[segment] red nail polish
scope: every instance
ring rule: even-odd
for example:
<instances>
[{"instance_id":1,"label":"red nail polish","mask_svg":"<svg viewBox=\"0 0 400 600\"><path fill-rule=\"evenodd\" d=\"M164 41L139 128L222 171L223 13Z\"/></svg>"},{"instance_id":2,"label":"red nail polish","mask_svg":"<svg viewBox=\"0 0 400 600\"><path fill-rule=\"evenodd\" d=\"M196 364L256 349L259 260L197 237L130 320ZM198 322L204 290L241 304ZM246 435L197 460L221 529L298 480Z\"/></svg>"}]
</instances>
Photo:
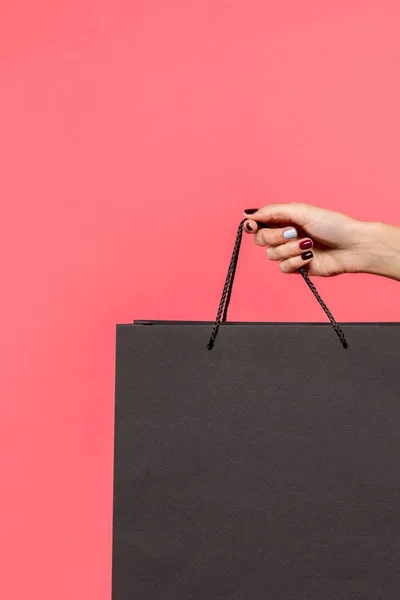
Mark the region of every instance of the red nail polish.
<instances>
[{"instance_id":1,"label":"red nail polish","mask_svg":"<svg viewBox=\"0 0 400 600\"><path fill-rule=\"evenodd\" d=\"M245 226L246 231L250 232L251 233L253 231L251 225L248 223L246 223Z\"/></svg>"},{"instance_id":2,"label":"red nail polish","mask_svg":"<svg viewBox=\"0 0 400 600\"><path fill-rule=\"evenodd\" d=\"M299 247L301 250L307 250L313 247L313 242L310 240L302 240L304 241L300 242Z\"/></svg>"},{"instance_id":3,"label":"red nail polish","mask_svg":"<svg viewBox=\"0 0 400 600\"><path fill-rule=\"evenodd\" d=\"M310 251L306 252L301 255L302 260L304 260L305 261L310 259L313 258L313 253Z\"/></svg>"},{"instance_id":4,"label":"red nail polish","mask_svg":"<svg viewBox=\"0 0 400 600\"><path fill-rule=\"evenodd\" d=\"M260 209L256 208L248 208L250 209L246 209L243 211L247 214L251 214L250 215L255 213Z\"/></svg>"}]
</instances>

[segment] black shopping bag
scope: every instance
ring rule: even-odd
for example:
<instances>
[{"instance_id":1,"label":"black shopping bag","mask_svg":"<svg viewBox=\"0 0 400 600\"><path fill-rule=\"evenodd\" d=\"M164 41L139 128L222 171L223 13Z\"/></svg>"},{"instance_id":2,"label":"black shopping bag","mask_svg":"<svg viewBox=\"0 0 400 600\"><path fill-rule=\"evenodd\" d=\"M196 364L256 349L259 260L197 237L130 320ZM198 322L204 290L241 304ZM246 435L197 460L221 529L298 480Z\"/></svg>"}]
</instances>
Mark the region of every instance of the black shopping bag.
<instances>
[{"instance_id":1,"label":"black shopping bag","mask_svg":"<svg viewBox=\"0 0 400 600\"><path fill-rule=\"evenodd\" d=\"M399 388L400 324L345 324L351 350L344 352L326 324L222 323L216 348L210 353L205 348L210 330L210 323L141 322L117 327L113 572L113 600L212 600L216 599L287 600L398 600L400 596L400 397Z\"/></svg>"}]
</instances>

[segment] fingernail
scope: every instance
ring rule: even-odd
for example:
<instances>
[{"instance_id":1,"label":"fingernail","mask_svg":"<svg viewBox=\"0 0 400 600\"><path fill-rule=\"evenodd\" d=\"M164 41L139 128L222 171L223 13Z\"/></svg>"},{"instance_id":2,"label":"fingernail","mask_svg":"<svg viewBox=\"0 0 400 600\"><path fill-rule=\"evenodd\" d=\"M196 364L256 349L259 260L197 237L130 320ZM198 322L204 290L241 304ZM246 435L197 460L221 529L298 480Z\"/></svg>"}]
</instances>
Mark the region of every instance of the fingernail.
<instances>
[{"instance_id":1,"label":"fingernail","mask_svg":"<svg viewBox=\"0 0 400 600\"><path fill-rule=\"evenodd\" d=\"M283 233L283 237L286 239L292 239L296 237L297 237L297 232L295 228L290 228Z\"/></svg>"},{"instance_id":2,"label":"fingernail","mask_svg":"<svg viewBox=\"0 0 400 600\"><path fill-rule=\"evenodd\" d=\"M310 251L306 252L301 255L302 260L304 260L305 261L310 259L313 258L313 253Z\"/></svg>"},{"instance_id":3,"label":"fingernail","mask_svg":"<svg viewBox=\"0 0 400 600\"><path fill-rule=\"evenodd\" d=\"M253 231L251 225L248 223L246 223L245 226L246 231L251 232Z\"/></svg>"},{"instance_id":4,"label":"fingernail","mask_svg":"<svg viewBox=\"0 0 400 600\"><path fill-rule=\"evenodd\" d=\"M251 215L251 214L255 214L260 209L256 208L251 208L249 209L245 209L244 212Z\"/></svg>"},{"instance_id":5,"label":"fingernail","mask_svg":"<svg viewBox=\"0 0 400 600\"><path fill-rule=\"evenodd\" d=\"M313 247L313 242L310 240L305 240L301 242L300 241L299 247L301 250L305 250L309 249Z\"/></svg>"}]
</instances>

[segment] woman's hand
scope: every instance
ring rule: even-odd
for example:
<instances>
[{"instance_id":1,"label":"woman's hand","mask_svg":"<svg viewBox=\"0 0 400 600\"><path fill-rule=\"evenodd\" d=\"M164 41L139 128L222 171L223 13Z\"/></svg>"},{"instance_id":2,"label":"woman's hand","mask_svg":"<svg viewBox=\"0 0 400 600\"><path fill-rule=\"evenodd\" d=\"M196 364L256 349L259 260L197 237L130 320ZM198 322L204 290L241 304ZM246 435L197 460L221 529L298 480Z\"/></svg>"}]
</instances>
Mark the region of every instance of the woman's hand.
<instances>
[{"instance_id":1,"label":"woman's hand","mask_svg":"<svg viewBox=\"0 0 400 600\"><path fill-rule=\"evenodd\" d=\"M254 241L259 246L267 246L267 255L271 261L279 261L281 271L285 273L293 273L306 265L309 275L328 277L345 273L366 272L379 274L400 279L400 228L360 221L343 214L308 204L298 203L289 204L271 204L259 209L246 209L244 228L245 232L254 234ZM396 268L385 272L381 258L389 255L397 259ZM391 227L392 245L387 243L386 237Z\"/></svg>"}]
</instances>

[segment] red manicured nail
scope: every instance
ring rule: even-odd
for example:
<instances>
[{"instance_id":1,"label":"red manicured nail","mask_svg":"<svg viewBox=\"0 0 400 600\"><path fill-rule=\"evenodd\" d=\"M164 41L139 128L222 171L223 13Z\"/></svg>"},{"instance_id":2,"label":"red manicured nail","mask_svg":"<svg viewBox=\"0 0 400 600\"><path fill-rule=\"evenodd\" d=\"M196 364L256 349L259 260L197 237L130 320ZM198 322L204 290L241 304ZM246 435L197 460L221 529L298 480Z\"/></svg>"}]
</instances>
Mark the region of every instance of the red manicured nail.
<instances>
[{"instance_id":1,"label":"red manicured nail","mask_svg":"<svg viewBox=\"0 0 400 600\"><path fill-rule=\"evenodd\" d=\"M243 211L247 214L254 214L260 209L256 208L248 208L250 209L246 209Z\"/></svg>"},{"instance_id":2,"label":"red manicured nail","mask_svg":"<svg viewBox=\"0 0 400 600\"><path fill-rule=\"evenodd\" d=\"M245 226L246 231L251 232L253 231L251 225L248 223L246 223Z\"/></svg>"},{"instance_id":3,"label":"red manicured nail","mask_svg":"<svg viewBox=\"0 0 400 600\"><path fill-rule=\"evenodd\" d=\"M313 242L310 240L302 240L304 241L300 242L299 247L301 250L307 250L313 247Z\"/></svg>"}]
</instances>

